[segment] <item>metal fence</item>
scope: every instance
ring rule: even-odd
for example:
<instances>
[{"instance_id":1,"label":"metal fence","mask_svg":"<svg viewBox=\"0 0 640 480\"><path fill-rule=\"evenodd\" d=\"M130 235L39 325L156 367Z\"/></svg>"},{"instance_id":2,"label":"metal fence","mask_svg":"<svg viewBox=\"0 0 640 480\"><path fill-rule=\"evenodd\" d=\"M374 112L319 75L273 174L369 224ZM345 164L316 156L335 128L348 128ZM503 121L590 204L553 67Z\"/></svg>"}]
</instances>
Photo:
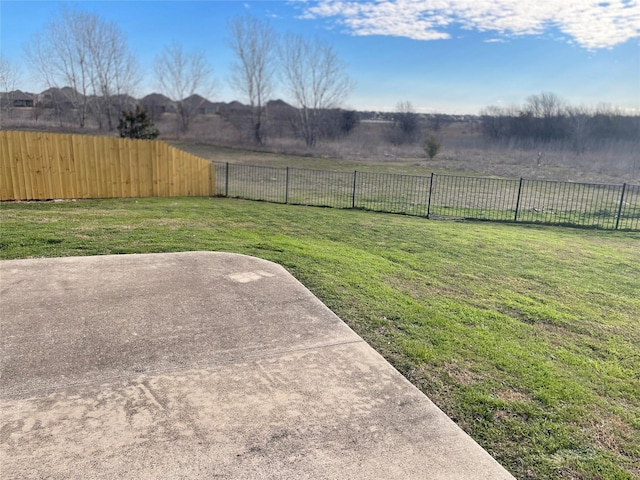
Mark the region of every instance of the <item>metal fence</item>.
<instances>
[{"instance_id":1,"label":"metal fence","mask_svg":"<svg viewBox=\"0 0 640 480\"><path fill-rule=\"evenodd\" d=\"M640 185L625 184L621 185L594 184L524 179L504 179L432 174L428 176L419 176L356 171L344 172L293 168L282 168L220 163L215 163L216 194L222 196L279 203L340 208L353 208L434 218L451 218L577 226L606 229L640 230Z\"/></svg>"}]
</instances>

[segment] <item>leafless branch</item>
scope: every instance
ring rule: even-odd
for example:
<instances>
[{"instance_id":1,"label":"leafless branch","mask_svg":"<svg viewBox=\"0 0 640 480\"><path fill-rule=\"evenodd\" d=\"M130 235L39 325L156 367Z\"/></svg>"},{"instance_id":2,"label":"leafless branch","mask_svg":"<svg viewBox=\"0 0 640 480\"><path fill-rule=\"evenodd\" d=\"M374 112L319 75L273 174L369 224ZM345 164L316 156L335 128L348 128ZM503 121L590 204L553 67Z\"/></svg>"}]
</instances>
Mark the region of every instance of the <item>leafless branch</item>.
<instances>
[{"instance_id":1,"label":"leafless branch","mask_svg":"<svg viewBox=\"0 0 640 480\"><path fill-rule=\"evenodd\" d=\"M313 147L316 143L322 115L326 110L338 107L346 97L352 88L352 83L346 71L346 66L340 59L332 46L319 40L309 41L298 35L288 35L285 39L281 49L282 76L286 86L292 98L299 110L302 131L307 146Z\"/></svg>"},{"instance_id":2,"label":"leafless branch","mask_svg":"<svg viewBox=\"0 0 640 480\"><path fill-rule=\"evenodd\" d=\"M173 43L165 48L157 58L154 67L158 83L164 94L176 103L181 132L187 133L191 122L197 113L200 106L198 102L192 101L194 95L198 94L205 97L211 94L213 87L211 78L212 70L202 52L185 52L181 44Z\"/></svg>"},{"instance_id":3,"label":"leafless branch","mask_svg":"<svg viewBox=\"0 0 640 480\"><path fill-rule=\"evenodd\" d=\"M229 32L230 36L229 45L236 58L231 67L231 84L246 96L252 111L252 127L254 140L259 144L263 144L265 139L264 112L264 106L272 92L273 80L276 69L277 56L276 55L277 37L268 22L259 20L253 17L235 17L229 24Z\"/></svg>"}]
</instances>

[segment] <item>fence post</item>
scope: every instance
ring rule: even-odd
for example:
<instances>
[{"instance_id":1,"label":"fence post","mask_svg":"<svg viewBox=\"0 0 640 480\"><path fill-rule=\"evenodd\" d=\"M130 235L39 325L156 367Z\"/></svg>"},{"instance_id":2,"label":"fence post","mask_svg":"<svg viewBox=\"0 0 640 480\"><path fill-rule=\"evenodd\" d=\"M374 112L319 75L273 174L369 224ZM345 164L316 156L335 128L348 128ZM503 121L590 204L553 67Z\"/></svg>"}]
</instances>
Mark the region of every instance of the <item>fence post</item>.
<instances>
[{"instance_id":1,"label":"fence post","mask_svg":"<svg viewBox=\"0 0 640 480\"><path fill-rule=\"evenodd\" d=\"M288 204L289 192L289 181L290 177L289 166L287 166L286 169L286 178L285 197L285 204Z\"/></svg>"},{"instance_id":2,"label":"fence post","mask_svg":"<svg viewBox=\"0 0 640 480\"><path fill-rule=\"evenodd\" d=\"M624 201L624 197L626 188L626 183L623 183L622 189L619 206L615 225L615 230L618 230L619 226L619 222L621 215L623 205Z\"/></svg>"},{"instance_id":3,"label":"fence post","mask_svg":"<svg viewBox=\"0 0 640 480\"><path fill-rule=\"evenodd\" d=\"M430 177L430 181L428 197L427 213L426 218L429 219L430 217L430 210L432 191L433 185L434 173L432 172Z\"/></svg>"},{"instance_id":4,"label":"fence post","mask_svg":"<svg viewBox=\"0 0 640 480\"><path fill-rule=\"evenodd\" d=\"M522 187L523 183L523 178L521 177L519 182L519 186L518 190L517 199L516 205L514 218L514 222L517 222L521 198Z\"/></svg>"},{"instance_id":5,"label":"fence post","mask_svg":"<svg viewBox=\"0 0 640 480\"><path fill-rule=\"evenodd\" d=\"M228 197L229 179L229 162L226 162L225 175L225 197Z\"/></svg>"},{"instance_id":6,"label":"fence post","mask_svg":"<svg viewBox=\"0 0 640 480\"><path fill-rule=\"evenodd\" d=\"M353 181L353 185L352 204L352 208L356 209L355 208L356 192L356 186L357 170L354 170Z\"/></svg>"},{"instance_id":7,"label":"fence post","mask_svg":"<svg viewBox=\"0 0 640 480\"><path fill-rule=\"evenodd\" d=\"M209 166L209 195L210 197L215 196L217 196L217 192L216 171L216 167L215 162L212 161Z\"/></svg>"}]
</instances>

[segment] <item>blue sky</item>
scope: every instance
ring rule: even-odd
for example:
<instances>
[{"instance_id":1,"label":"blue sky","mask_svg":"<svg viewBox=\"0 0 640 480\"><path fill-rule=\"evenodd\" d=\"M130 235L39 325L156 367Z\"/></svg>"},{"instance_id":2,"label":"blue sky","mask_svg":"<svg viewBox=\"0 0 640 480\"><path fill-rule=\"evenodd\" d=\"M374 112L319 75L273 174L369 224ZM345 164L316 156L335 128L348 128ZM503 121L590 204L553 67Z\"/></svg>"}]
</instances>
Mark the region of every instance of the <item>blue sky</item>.
<instances>
[{"instance_id":1,"label":"blue sky","mask_svg":"<svg viewBox=\"0 0 640 480\"><path fill-rule=\"evenodd\" d=\"M228 20L234 16L248 14L269 20L277 32L292 32L322 39L332 44L346 64L355 85L344 106L364 110L393 110L399 101L410 101L418 111L477 114L483 106L523 104L529 95L549 90L574 105L596 106L604 103L640 113L640 5L637 0L441 0L301 1L101 1L61 2L0 0L0 52L9 63L20 66L23 90L40 91L44 86L30 76L22 48L65 4L96 13L105 20L115 22L128 38L130 48L138 58L144 76L137 92L140 96L158 90L153 75L153 61L165 45L177 40L188 50L198 49L204 52L213 68L217 86L211 100L228 101L242 97L229 86L228 72L232 57L226 45ZM275 95L287 100L284 91Z\"/></svg>"}]
</instances>

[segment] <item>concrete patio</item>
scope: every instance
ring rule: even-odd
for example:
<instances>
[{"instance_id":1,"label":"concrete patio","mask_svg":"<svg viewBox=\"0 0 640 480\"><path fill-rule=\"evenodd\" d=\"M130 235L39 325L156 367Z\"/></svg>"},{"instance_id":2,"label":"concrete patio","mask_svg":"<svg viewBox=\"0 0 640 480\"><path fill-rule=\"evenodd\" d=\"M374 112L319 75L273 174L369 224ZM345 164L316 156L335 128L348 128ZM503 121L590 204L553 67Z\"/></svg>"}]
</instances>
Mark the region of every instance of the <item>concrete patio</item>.
<instances>
[{"instance_id":1,"label":"concrete patio","mask_svg":"<svg viewBox=\"0 0 640 480\"><path fill-rule=\"evenodd\" d=\"M0 479L211 479L503 479L514 478L420 392L281 266L248 256L207 252L177 253L0 261Z\"/></svg>"}]
</instances>

